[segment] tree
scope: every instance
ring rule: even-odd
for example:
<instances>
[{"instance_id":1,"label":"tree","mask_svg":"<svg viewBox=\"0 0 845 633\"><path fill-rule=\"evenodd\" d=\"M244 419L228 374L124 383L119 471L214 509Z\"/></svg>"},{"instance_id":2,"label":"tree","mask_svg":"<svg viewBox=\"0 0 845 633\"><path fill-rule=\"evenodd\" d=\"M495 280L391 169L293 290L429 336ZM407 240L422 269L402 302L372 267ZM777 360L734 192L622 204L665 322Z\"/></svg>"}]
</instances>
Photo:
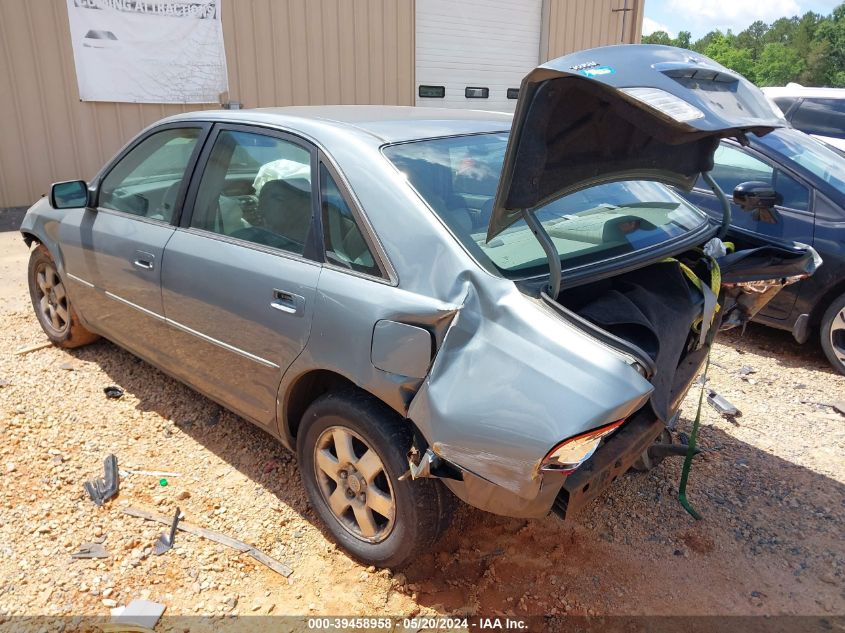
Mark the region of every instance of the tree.
<instances>
[{"instance_id":1,"label":"tree","mask_svg":"<svg viewBox=\"0 0 845 633\"><path fill-rule=\"evenodd\" d=\"M821 21L816 30L815 41L824 42L828 45L828 66L825 79L827 85L838 87L845 87L845 2L835 9L830 17Z\"/></svg>"},{"instance_id":2,"label":"tree","mask_svg":"<svg viewBox=\"0 0 845 633\"><path fill-rule=\"evenodd\" d=\"M804 70L805 62L795 50L782 43L769 43L764 46L756 65L756 83L762 86L781 86L791 81L795 81Z\"/></svg>"},{"instance_id":3,"label":"tree","mask_svg":"<svg viewBox=\"0 0 845 633\"><path fill-rule=\"evenodd\" d=\"M747 28L739 33L736 40L738 46L741 48L749 49L755 60L763 46L763 39L766 35L768 31L768 25L763 22L758 20L753 23Z\"/></svg>"},{"instance_id":4,"label":"tree","mask_svg":"<svg viewBox=\"0 0 845 633\"><path fill-rule=\"evenodd\" d=\"M675 39L662 30L641 39L647 43L655 43L692 49L710 57L761 85L782 85L794 80L809 86L845 87L845 2L841 2L827 17L810 11L801 16L783 17L770 24L757 20L737 34L714 30L692 43L689 31L681 31Z\"/></svg>"},{"instance_id":5,"label":"tree","mask_svg":"<svg viewBox=\"0 0 845 633\"><path fill-rule=\"evenodd\" d=\"M703 53L714 60L746 77L751 81L755 81L755 62L749 49L742 48L738 48L734 45L735 37L730 35L724 35L718 32L711 40L704 50Z\"/></svg>"},{"instance_id":6,"label":"tree","mask_svg":"<svg viewBox=\"0 0 845 633\"><path fill-rule=\"evenodd\" d=\"M647 44L657 44L673 46L674 44L673 39L669 36L667 32L660 30L661 31L656 31L647 36L643 36L641 42Z\"/></svg>"}]
</instances>

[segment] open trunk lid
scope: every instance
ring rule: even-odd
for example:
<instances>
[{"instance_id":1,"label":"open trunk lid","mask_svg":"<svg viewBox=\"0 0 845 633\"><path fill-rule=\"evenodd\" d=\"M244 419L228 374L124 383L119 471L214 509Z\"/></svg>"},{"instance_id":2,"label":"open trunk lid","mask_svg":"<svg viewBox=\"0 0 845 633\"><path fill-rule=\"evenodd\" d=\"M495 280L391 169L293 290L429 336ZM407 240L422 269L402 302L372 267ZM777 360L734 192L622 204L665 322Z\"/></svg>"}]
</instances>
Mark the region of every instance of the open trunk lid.
<instances>
[{"instance_id":1,"label":"open trunk lid","mask_svg":"<svg viewBox=\"0 0 845 633\"><path fill-rule=\"evenodd\" d=\"M532 209L573 192L605 182L634 179L659 181L689 190L701 173L712 169L714 152L722 137L742 137L750 131L760 136L787 124L758 88L741 76L701 54L673 47L653 45L619 45L583 51L552 60L529 73L523 80L487 234L488 241L522 217L523 210Z\"/></svg>"}]
</instances>

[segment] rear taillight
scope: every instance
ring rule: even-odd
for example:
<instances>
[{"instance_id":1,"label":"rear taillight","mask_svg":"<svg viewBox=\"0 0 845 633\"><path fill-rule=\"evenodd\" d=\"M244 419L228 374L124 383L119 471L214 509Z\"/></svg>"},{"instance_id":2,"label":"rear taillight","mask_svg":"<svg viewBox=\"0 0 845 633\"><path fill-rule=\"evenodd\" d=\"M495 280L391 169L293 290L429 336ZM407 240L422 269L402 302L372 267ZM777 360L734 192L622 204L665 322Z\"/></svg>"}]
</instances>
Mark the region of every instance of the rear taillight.
<instances>
[{"instance_id":1,"label":"rear taillight","mask_svg":"<svg viewBox=\"0 0 845 633\"><path fill-rule=\"evenodd\" d=\"M616 430L625 421L624 419L565 440L553 448L541 462L541 471L556 472L566 474L573 472L591 457L600 444L602 439Z\"/></svg>"}]
</instances>

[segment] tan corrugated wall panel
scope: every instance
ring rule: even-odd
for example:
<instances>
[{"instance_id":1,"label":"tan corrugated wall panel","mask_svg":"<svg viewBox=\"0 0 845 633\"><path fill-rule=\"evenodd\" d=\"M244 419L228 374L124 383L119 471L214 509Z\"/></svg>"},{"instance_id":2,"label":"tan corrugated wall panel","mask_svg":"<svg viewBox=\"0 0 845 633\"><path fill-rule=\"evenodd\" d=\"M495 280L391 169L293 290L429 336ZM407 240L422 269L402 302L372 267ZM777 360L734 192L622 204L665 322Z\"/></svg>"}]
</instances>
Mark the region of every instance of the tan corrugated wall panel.
<instances>
[{"instance_id":1,"label":"tan corrugated wall panel","mask_svg":"<svg viewBox=\"0 0 845 633\"><path fill-rule=\"evenodd\" d=\"M346 103L414 104L414 0L223 0L223 27L229 78L229 100L242 102L247 107L300 104ZM0 207L28 205L48 190L51 182L79 177L90 178L121 146L146 125L172 113L218 106L107 103L79 101L65 0L0 0L0 95L0 179Z\"/></svg>"},{"instance_id":2,"label":"tan corrugated wall panel","mask_svg":"<svg viewBox=\"0 0 845 633\"><path fill-rule=\"evenodd\" d=\"M541 58L545 61L576 51L606 45L624 43L639 43L641 39L644 0L627 0L627 7L632 10L625 12L617 10L626 7L625 0L544 0L544 17Z\"/></svg>"}]
</instances>

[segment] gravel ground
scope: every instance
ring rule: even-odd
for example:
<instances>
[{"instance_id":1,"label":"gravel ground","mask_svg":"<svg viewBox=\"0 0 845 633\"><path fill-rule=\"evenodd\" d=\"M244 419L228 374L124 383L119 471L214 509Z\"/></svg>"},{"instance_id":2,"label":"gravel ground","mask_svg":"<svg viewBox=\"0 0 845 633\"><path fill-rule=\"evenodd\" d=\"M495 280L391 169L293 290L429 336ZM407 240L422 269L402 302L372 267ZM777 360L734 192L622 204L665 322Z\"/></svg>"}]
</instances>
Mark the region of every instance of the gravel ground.
<instances>
[{"instance_id":1,"label":"gravel ground","mask_svg":"<svg viewBox=\"0 0 845 633\"><path fill-rule=\"evenodd\" d=\"M274 614L403 615L442 613L492 615L565 614L845 614L845 427L845 418L821 403L845 398L845 377L833 373L816 346L797 347L788 334L751 326L745 334L723 334L714 349L709 384L740 408L743 414L732 423L705 405L700 440L706 451L694 464L688 495L704 519L696 523L675 500L681 460L670 458L649 474L626 474L581 516L565 524L552 517L530 521L501 518L462 506L442 543L402 573L363 568L338 550L318 523L302 492L294 458L269 436L105 340L72 352L52 347L17 356L13 350L44 339L27 304L23 275L27 254L14 232L0 235L0 475L3 479L0 506L0 615L108 615L110 607L143 597L165 603L169 614ZM287 580L238 551L180 532L175 549L161 557L150 556L154 540L165 528L122 513L129 504L170 515L179 505L190 522L254 544L295 571ZM179 472L162 487L157 476L122 476L119 497L98 508L84 495L82 481L102 475L103 457L117 453L121 468ZM112 555L105 560L73 561L69 555L89 541L101 541ZM686 401L679 431L689 432L698 395L695 389ZM123 399L107 400L102 387L115 384L126 390ZM742 377L743 365L756 371Z\"/></svg>"}]
</instances>

